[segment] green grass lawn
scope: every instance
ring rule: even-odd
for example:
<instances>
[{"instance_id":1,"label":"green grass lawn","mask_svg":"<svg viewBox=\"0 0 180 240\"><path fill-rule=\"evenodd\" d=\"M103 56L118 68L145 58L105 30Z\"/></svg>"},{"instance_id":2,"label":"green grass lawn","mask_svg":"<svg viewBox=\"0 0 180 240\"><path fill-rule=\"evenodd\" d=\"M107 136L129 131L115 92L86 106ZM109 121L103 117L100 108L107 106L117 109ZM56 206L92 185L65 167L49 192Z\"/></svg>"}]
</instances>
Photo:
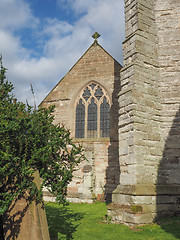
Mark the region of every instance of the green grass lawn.
<instances>
[{"instance_id":1,"label":"green grass lawn","mask_svg":"<svg viewBox=\"0 0 180 240\"><path fill-rule=\"evenodd\" d=\"M120 224L112 224L108 221L104 222L105 216L107 211L106 209L106 205L103 203L85 204L87 203L76 204L70 203L67 207L60 206L55 203L46 203L46 210L49 228L51 240L68 240L72 239L79 240L130 240L171 240L180 239L180 218L164 219L161 223L161 225L154 224L141 227L131 228L127 226Z\"/></svg>"}]
</instances>

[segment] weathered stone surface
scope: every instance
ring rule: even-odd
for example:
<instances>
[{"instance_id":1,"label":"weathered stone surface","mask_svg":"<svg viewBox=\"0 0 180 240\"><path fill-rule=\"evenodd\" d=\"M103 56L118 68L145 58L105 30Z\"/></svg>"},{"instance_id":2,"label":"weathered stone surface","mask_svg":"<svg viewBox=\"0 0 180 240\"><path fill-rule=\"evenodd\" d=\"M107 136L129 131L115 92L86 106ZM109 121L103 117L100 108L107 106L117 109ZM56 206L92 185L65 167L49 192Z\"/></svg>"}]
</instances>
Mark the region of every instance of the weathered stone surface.
<instances>
[{"instance_id":1,"label":"weathered stone surface","mask_svg":"<svg viewBox=\"0 0 180 240\"><path fill-rule=\"evenodd\" d=\"M29 204L28 195L29 194L25 194L24 198L18 199L19 200L13 202L4 218L4 228L5 240L13 240L15 239L20 240L50 240L48 227L45 210L42 204L36 204L34 200L31 204ZM35 182L39 187L40 183L40 178L38 172L36 172L35 175Z\"/></svg>"},{"instance_id":2,"label":"weathered stone surface","mask_svg":"<svg viewBox=\"0 0 180 240\"><path fill-rule=\"evenodd\" d=\"M180 122L180 81L179 77L180 67L180 30L179 26L180 16L180 6L178 1L166 0L168 1L155 0L151 1L141 0L125 0L126 39L124 42L124 67L121 71L121 90L119 93L120 114L119 119L119 160L121 169L120 180L120 184L114 192L112 198L114 203L127 205L140 204L143 208L142 214L134 215L126 212L126 208L120 213L112 209L111 215L115 221L125 222L129 224L137 224L150 222L156 217L166 215L170 216L179 212L179 207L178 200L180 196L180 179L179 175L180 169L180 154L179 150L180 142L179 136Z\"/></svg>"}]
</instances>

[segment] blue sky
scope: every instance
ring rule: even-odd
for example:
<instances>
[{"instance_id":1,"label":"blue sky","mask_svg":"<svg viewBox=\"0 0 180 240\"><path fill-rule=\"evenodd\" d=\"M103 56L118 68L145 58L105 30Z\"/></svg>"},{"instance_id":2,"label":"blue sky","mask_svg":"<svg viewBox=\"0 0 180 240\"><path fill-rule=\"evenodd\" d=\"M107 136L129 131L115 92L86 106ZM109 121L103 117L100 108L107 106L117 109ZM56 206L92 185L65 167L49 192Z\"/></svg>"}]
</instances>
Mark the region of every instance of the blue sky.
<instances>
[{"instance_id":1,"label":"blue sky","mask_svg":"<svg viewBox=\"0 0 180 240\"><path fill-rule=\"evenodd\" d=\"M16 97L20 100L25 102L27 100L32 104L32 98L29 84L33 84L37 102L40 103L47 94L68 71L76 62L93 42L91 35L96 31L100 33L99 43L117 60L122 64L122 42L124 39L124 0L31 0L0 0L0 52L3 56L3 60L4 66L8 68L7 78L14 84Z\"/></svg>"}]
</instances>

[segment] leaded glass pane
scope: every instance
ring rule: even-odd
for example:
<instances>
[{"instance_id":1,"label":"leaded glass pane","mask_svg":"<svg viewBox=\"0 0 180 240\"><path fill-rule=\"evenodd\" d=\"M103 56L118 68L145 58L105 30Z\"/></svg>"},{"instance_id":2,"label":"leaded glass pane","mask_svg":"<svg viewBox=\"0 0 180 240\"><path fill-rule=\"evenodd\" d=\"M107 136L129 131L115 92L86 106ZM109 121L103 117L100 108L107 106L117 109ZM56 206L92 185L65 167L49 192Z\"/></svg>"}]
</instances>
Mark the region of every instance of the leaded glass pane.
<instances>
[{"instance_id":1,"label":"leaded glass pane","mask_svg":"<svg viewBox=\"0 0 180 240\"><path fill-rule=\"evenodd\" d=\"M86 88L82 96L83 96L83 98L87 101L91 95L90 91L89 90L87 86Z\"/></svg>"},{"instance_id":2,"label":"leaded glass pane","mask_svg":"<svg viewBox=\"0 0 180 240\"><path fill-rule=\"evenodd\" d=\"M88 138L92 138L97 137L97 104L96 106L95 101L93 97L91 100L91 102L88 107L88 114L87 125L88 123L87 128L87 136Z\"/></svg>"},{"instance_id":3,"label":"leaded glass pane","mask_svg":"<svg viewBox=\"0 0 180 240\"><path fill-rule=\"evenodd\" d=\"M90 86L92 90L93 90L96 85L97 84L92 83Z\"/></svg>"},{"instance_id":4,"label":"leaded glass pane","mask_svg":"<svg viewBox=\"0 0 180 240\"><path fill-rule=\"evenodd\" d=\"M85 121L85 107L82 103L82 99L80 99L78 104L76 108L76 125L75 134L75 138L84 138Z\"/></svg>"},{"instance_id":5,"label":"leaded glass pane","mask_svg":"<svg viewBox=\"0 0 180 240\"><path fill-rule=\"evenodd\" d=\"M110 119L110 108L109 103L108 103L106 98L104 96L103 102L100 107L100 137L109 137Z\"/></svg>"},{"instance_id":6,"label":"leaded glass pane","mask_svg":"<svg viewBox=\"0 0 180 240\"><path fill-rule=\"evenodd\" d=\"M103 96L103 93L100 87L98 85L98 88L96 90L95 94L94 94L98 100Z\"/></svg>"}]
</instances>

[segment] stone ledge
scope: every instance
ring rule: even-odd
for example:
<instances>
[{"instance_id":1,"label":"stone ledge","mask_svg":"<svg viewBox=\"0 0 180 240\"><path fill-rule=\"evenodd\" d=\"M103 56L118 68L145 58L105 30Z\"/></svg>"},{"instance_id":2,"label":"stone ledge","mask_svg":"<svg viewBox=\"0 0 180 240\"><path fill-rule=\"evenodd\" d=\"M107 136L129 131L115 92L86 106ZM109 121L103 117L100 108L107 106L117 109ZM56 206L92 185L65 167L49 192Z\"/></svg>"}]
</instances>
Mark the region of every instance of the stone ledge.
<instances>
[{"instance_id":1,"label":"stone ledge","mask_svg":"<svg viewBox=\"0 0 180 240\"><path fill-rule=\"evenodd\" d=\"M104 142L110 142L110 138L77 138L73 139L73 142L78 143L85 143L85 142L89 143L93 142L91 143L101 142L99 143Z\"/></svg>"},{"instance_id":2,"label":"stone ledge","mask_svg":"<svg viewBox=\"0 0 180 240\"><path fill-rule=\"evenodd\" d=\"M180 195L180 185L143 185L119 185L113 192L113 194L122 194L131 195L144 196L148 196L165 195Z\"/></svg>"},{"instance_id":3,"label":"stone ledge","mask_svg":"<svg viewBox=\"0 0 180 240\"><path fill-rule=\"evenodd\" d=\"M147 224L152 223L156 216L156 213L133 213L128 210L130 209L122 208L120 209L108 209L107 214L111 217L112 221L112 223L123 223L128 225Z\"/></svg>"}]
</instances>

